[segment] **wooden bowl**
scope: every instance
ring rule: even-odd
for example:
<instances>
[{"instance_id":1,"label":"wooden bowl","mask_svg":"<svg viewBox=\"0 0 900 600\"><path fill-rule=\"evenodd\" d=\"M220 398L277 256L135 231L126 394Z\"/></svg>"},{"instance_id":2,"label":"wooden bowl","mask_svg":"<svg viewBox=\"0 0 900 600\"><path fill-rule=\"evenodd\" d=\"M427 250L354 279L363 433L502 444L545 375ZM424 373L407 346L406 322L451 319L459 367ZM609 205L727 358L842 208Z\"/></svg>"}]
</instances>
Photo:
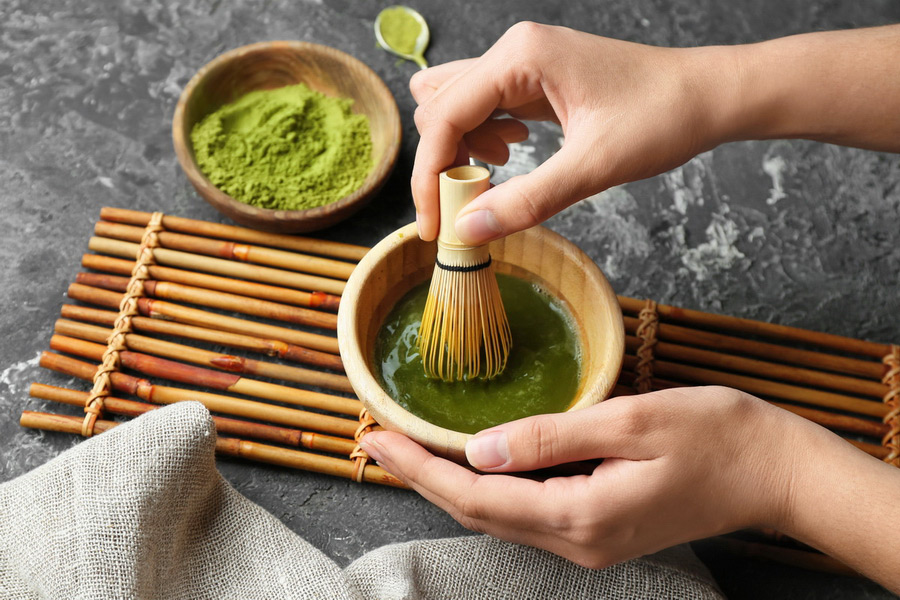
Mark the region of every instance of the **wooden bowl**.
<instances>
[{"instance_id":1,"label":"wooden bowl","mask_svg":"<svg viewBox=\"0 0 900 600\"><path fill-rule=\"evenodd\" d=\"M338 340L346 373L359 398L375 419L387 429L403 433L437 454L462 462L465 458L464 448L469 435L434 425L406 411L385 392L377 379L374 360L375 339L384 321L397 301L413 287L429 278L433 272L437 244L424 242L418 237L415 224L410 224L396 231L377 244L354 269L343 294L338 315ZM565 238L543 227L536 227L491 243L490 250L496 271L537 282L567 305L576 323L581 343L582 357L581 376L575 401L568 410L578 410L606 399L612 390L621 369L624 349L624 328L621 310L615 294L605 277L589 257Z\"/></svg>"},{"instance_id":2,"label":"wooden bowl","mask_svg":"<svg viewBox=\"0 0 900 600\"><path fill-rule=\"evenodd\" d=\"M175 110L173 121L173 139L177 158L188 179L200 195L217 209L238 223L258 229L281 232L307 232L331 226L358 211L383 185L395 165L401 139L401 126L398 108L392 95L378 75L363 63L344 52L323 45L294 41L272 41L243 46L222 54L200 69L184 89ZM277 210L260 208L238 201L215 187L199 169L196 163L190 137L193 126L211 112L251 91L276 88L301 83L326 95L354 99L353 111L368 116L372 139L373 168L361 187L351 194L331 204L306 210Z\"/></svg>"}]
</instances>

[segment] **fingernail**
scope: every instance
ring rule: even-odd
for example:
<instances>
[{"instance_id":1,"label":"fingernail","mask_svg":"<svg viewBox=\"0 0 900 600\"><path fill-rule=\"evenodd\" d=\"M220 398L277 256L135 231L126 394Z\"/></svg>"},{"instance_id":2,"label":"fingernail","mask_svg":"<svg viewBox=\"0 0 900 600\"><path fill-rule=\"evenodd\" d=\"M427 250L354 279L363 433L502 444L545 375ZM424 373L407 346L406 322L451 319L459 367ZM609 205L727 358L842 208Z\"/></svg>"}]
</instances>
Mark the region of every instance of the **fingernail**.
<instances>
[{"instance_id":1,"label":"fingernail","mask_svg":"<svg viewBox=\"0 0 900 600\"><path fill-rule=\"evenodd\" d=\"M504 431L494 431L477 435L469 440L465 448L467 459L472 466L479 469L485 469L498 467L507 463L509 459L507 436Z\"/></svg>"},{"instance_id":2,"label":"fingernail","mask_svg":"<svg viewBox=\"0 0 900 600\"><path fill-rule=\"evenodd\" d=\"M459 218L456 222L455 226L457 235L467 243L476 244L496 238L502 233L502 228L493 213L489 210L477 210Z\"/></svg>"},{"instance_id":3,"label":"fingernail","mask_svg":"<svg viewBox=\"0 0 900 600\"><path fill-rule=\"evenodd\" d=\"M360 448L364 451L373 459L378 462L381 462L383 457L384 449L371 435L366 435L359 441Z\"/></svg>"}]
</instances>

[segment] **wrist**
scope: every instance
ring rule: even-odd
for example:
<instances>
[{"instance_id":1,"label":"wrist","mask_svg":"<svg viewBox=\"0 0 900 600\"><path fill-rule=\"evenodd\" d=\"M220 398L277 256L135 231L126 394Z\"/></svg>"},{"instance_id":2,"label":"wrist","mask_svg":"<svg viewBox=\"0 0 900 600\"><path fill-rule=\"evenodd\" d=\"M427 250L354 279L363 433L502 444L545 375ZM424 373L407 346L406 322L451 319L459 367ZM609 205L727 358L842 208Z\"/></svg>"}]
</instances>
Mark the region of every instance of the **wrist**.
<instances>
[{"instance_id":1,"label":"wrist","mask_svg":"<svg viewBox=\"0 0 900 600\"><path fill-rule=\"evenodd\" d=\"M746 437L742 440L745 450L743 455L746 460L742 466L746 497L750 500L747 520L741 527L769 528L784 532L793 528L798 481L803 473L810 467L808 454L815 446L809 438L808 423L802 419L755 397L749 397L753 400L754 414L743 419L741 428Z\"/></svg>"},{"instance_id":2,"label":"wrist","mask_svg":"<svg viewBox=\"0 0 900 600\"><path fill-rule=\"evenodd\" d=\"M678 49L681 60L680 67L684 76L684 99L690 105L697 153L710 150L723 143L740 139L740 132L750 128L749 117L745 107L746 101L742 89L744 82L743 71L746 67L741 62L745 60L738 46L703 46L692 48Z\"/></svg>"},{"instance_id":3,"label":"wrist","mask_svg":"<svg viewBox=\"0 0 900 600\"><path fill-rule=\"evenodd\" d=\"M860 31L836 31L801 34L757 43L717 48L715 76L718 80L714 106L707 107L715 120L721 143L728 141L799 138L876 149L896 150L900 120L894 118L897 94L900 89L896 75L898 28L886 27Z\"/></svg>"}]
</instances>

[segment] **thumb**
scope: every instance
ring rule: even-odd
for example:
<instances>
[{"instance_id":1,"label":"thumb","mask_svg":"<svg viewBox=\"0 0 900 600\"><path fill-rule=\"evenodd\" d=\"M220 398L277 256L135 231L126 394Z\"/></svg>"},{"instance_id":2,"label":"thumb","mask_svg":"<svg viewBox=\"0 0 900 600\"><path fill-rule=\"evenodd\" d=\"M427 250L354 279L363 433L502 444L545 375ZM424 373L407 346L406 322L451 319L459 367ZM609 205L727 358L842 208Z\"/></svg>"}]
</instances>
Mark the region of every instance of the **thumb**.
<instances>
[{"instance_id":1,"label":"thumb","mask_svg":"<svg viewBox=\"0 0 900 600\"><path fill-rule=\"evenodd\" d=\"M646 432L645 422L638 407L624 399L615 398L585 409L562 413L533 416L494 427L475 434L466 444L466 456L469 463L479 470L489 472L528 471L574 462L603 458L643 458L648 451L646 439L641 439Z\"/></svg>"},{"instance_id":2,"label":"thumb","mask_svg":"<svg viewBox=\"0 0 900 600\"><path fill-rule=\"evenodd\" d=\"M585 163L585 153L577 150L575 144L569 143L529 174L514 177L484 192L460 211L455 226L457 234L465 244L479 245L537 225L556 213L592 193L591 187L592 181L577 167Z\"/></svg>"}]
</instances>

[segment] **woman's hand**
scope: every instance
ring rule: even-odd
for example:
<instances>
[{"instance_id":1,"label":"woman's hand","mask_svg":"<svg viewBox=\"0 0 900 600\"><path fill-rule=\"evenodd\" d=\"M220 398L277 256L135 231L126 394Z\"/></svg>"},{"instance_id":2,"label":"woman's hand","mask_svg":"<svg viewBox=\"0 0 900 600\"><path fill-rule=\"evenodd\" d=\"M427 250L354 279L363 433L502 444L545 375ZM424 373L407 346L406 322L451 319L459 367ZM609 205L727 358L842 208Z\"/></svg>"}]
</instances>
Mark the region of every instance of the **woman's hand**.
<instances>
[{"instance_id":1,"label":"woman's hand","mask_svg":"<svg viewBox=\"0 0 900 600\"><path fill-rule=\"evenodd\" d=\"M779 526L787 519L793 478L792 428L818 427L738 391L719 387L670 389L640 396L614 398L585 410L527 418L478 433L467 445L467 456L472 465L491 474L481 475L433 455L402 435L384 431L365 436L362 447L386 468L468 528L510 541L547 549L586 567L599 568L683 542L751 526ZM499 473L531 470L599 458L605 459L590 475L561 476L539 481Z\"/></svg>"},{"instance_id":2,"label":"woman's hand","mask_svg":"<svg viewBox=\"0 0 900 600\"><path fill-rule=\"evenodd\" d=\"M724 48L673 49L653 47L599 37L565 28L519 22L480 58L453 62L418 72L409 84L419 106L414 117L421 137L411 178L420 236L427 241L435 238L439 227L438 174L450 166L467 163L469 155L493 164L505 164L509 155L507 144L525 140L528 129L517 119L554 121L561 125L566 138L561 150L530 174L516 177L484 193L459 214L456 231L466 242L478 244L533 226L571 204L611 186L665 172L721 142L716 116L734 78L730 52Z\"/></svg>"},{"instance_id":3,"label":"woman's hand","mask_svg":"<svg viewBox=\"0 0 900 600\"><path fill-rule=\"evenodd\" d=\"M467 527L509 541L544 548L584 566L599 568L684 542L749 527L769 526L827 553L896 592L900 591L900 571L896 567L896 556L900 555L900 537L889 534L900 527L900 470L862 452L826 429L739 391L721 387L671 389L638 396L615 398L584 410L522 419L478 433L467 443L468 462L489 474L478 474L432 454L399 433L372 432L362 439L362 448L391 472ZM600 458L604 461L589 475L561 476L539 481L504 474Z\"/></svg>"},{"instance_id":4,"label":"woman's hand","mask_svg":"<svg viewBox=\"0 0 900 600\"><path fill-rule=\"evenodd\" d=\"M438 175L443 169L466 162L469 156L500 165L508 159L507 144L524 140L528 131L518 119L556 121L562 126L565 138L562 149L531 173L510 179L481 195L458 214L456 232L467 243L480 244L537 224L576 201L615 185L652 176L684 163L698 153L727 141L774 138L803 138L900 153L900 25L798 35L755 44L724 47L662 48L604 38L559 27L519 22L480 58L453 62L419 72L411 79L411 89L419 105L415 117L420 136L411 183L421 238L434 240L439 228Z\"/></svg>"}]
</instances>

